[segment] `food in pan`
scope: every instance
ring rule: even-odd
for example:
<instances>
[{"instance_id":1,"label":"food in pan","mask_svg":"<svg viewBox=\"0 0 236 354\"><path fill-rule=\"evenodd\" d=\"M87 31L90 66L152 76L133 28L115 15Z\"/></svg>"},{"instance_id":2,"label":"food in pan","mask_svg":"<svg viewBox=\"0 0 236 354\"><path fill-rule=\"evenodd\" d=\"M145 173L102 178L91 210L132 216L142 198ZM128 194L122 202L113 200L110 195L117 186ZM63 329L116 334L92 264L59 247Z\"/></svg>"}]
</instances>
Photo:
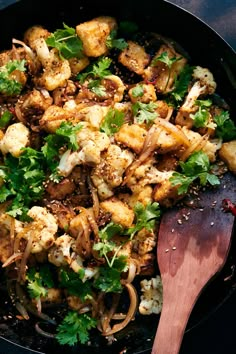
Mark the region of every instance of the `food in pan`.
<instances>
[{"instance_id":1,"label":"food in pan","mask_svg":"<svg viewBox=\"0 0 236 354\"><path fill-rule=\"evenodd\" d=\"M201 187L216 188L220 183L220 176L228 170L236 172L235 142L236 132L227 103L219 99L216 82L210 70L195 63L172 41L154 33L140 33L135 23L119 22L113 17L101 16L72 27L64 24L53 32L39 25L29 28L21 39L12 38L12 48L0 53L0 148L1 152L0 177L0 257L10 296L22 318L26 320L31 316L38 317L55 325L55 338L62 344L87 343L95 328L110 341L139 313L145 315L160 313L162 304L162 287L155 255L159 223L163 213L188 195L195 195ZM44 335L49 336L36 324L36 330Z\"/></svg>"}]
</instances>

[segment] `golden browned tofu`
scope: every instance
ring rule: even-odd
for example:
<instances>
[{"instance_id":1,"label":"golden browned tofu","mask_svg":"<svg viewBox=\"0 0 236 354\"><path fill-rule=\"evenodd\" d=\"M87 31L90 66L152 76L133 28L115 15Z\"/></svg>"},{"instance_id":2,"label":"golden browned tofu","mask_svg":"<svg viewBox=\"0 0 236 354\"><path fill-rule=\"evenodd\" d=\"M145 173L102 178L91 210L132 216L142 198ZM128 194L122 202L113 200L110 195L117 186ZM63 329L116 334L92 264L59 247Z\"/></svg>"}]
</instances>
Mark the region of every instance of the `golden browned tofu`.
<instances>
[{"instance_id":1,"label":"golden browned tofu","mask_svg":"<svg viewBox=\"0 0 236 354\"><path fill-rule=\"evenodd\" d=\"M221 148L219 151L219 155L221 159L225 162L229 169L229 170L235 174L236 174L236 140L234 140L229 142L223 143Z\"/></svg>"},{"instance_id":2,"label":"golden browned tofu","mask_svg":"<svg viewBox=\"0 0 236 354\"><path fill-rule=\"evenodd\" d=\"M156 101L157 100L155 88L152 84L137 84L137 85L131 88L128 92L128 94L132 103L134 103L138 101L144 103L148 103L152 101Z\"/></svg>"},{"instance_id":3,"label":"golden browned tofu","mask_svg":"<svg viewBox=\"0 0 236 354\"><path fill-rule=\"evenodd\" d=\"M125 66L130 70L140 75L142 75L146 66L150 63L150 58L148 54L146 53L144 48L138 44L132 41L128 41L128 47L123 50L120 54L118 59L120 63L121 63Z\"/></svg>"},{"instance_id":4,"label":"golden browned tofu","mask_svg":"<svg viewBox=\"0 0 236 354\"><path fill-rule=\"evenodd\" d=\"M62 108L55 105L51 105L44 113L40 121L40 126L48 132L51 133L55 133L55 132L60 126L62 122L68 121L72 120L74 114Z\"/></svg>"},{"instance_id":5,"label":"golden browned tofu","mask_svg":"<svg viewBox=\"0 0 236 354\"><path fill-rule=\"evenodd\" d=\"M166 178L165 178L157 184L154 190L153 197L153 199L161 205L165 207L170 207L174 205L180 198L181 197L182 199L182 194L180 197L178 194L178 186L172 186L171 181L170 183L169 179L172 175L172 171L168 171L167 173L166 171Z\"/></svg>"},{"instance_id":6,"label":"golden browned tofu","mask_svg":"<svg viewBox=\"0 0 236 354\"><path fill-rule=\"evenodd\" d=\"M111 214L111 220L115 223L119 224L124 227L127 228L131 227L132 224L134 219L134 213L132 209L126 204L119 200L118 198L113 197L111 198L106 200L100 203L100 208L104 211Z\"/></svg>"},{"instance_id":7,"label":"golden browned tofu","mask_svg":"<svg viewBox=\"0 0 236 354\"><path fill-rule=\"evenodd\" d=\"M119 131L115 134L115 138L116 142L120 143L128 147L137 153L140 153L143 147L143 146L147 132L144 128L140 127L138 124L134 124L128 125L129 124L125 124L123 125L122 125Z\"/></svg>"},{"instance_id":8,"label":"golden browned tofu","mask_svg":"<svg viewBox=\"0 0 236 354\"><path fill-rule=\"evenodd\" d=\"M102 16L93 19L90 21L85 22L76 26L76 32L78 36L79 36L83 43L83 47L85 55L92 57L97 57L105 54L108 49L106 45L106 41L111 31L115 29L117 26L116 20L114 18L106 16Z\"/></svg>"},{"instance_id":9,"label":"golden browned tofu","mask_svg":"<svg viewBox=\"0 0 236 354\"><path fill-rule=\"evenodd\" d=\"M79 58L75 57L68 60L69 62L70 67L72 75L76 75L75 76L83 70L89 65L89 61L90 62L88 57L84 56L85 57Z\"/></svg>"}]
</instances>

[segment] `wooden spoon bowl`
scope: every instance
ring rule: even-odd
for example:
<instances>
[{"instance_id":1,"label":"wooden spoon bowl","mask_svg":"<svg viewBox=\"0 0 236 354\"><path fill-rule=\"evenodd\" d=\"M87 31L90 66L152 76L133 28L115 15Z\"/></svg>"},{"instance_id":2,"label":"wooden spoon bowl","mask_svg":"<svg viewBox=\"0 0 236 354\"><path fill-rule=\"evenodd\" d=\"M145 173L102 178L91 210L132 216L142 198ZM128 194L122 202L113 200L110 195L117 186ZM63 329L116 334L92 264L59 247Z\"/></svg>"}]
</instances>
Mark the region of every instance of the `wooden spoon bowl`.
<instances>
[{"instance_id":1,"label":"wooden spoon bowl","mask_svg":"<svg viewBox=\"0 0 236 354\"><path fill-rule=\"evenodd\" d=\"M175 354L179 353L182 340L187 323L192 310L199 296L209 280L213 278L222 268L226 261L230 247L231 237L233 233L234 217L231 213L224 212L222 205L222 201L226 198L234 200L236 188L236 178L230 174L226 174L223 178L219 187L215 188L210 188L202 192L196 197L197 207L193 208L192 207L180 206L166 212L162 218L158 238L157 257L163 285L163 306L157 331L152 350L152 354Z\"/></svg>"}]
</instances>

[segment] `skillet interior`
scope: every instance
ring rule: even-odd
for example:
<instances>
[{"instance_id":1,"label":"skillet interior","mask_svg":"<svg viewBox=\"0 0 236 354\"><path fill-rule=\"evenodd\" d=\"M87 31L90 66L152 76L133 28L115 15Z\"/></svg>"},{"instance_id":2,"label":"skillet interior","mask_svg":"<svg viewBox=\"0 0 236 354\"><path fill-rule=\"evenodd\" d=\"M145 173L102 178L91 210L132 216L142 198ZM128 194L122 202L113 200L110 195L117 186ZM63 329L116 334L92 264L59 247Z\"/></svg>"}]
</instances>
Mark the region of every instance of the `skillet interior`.
<instances>
[{"instance_id":1,"label":"skillet interior","mask_svg":"<svg viewBox=\"0 0 236 354\"><path fill-rule=\"evenodd\" d=\"M50 8L48 5L49 1L43 0L23 0L0 12L0 29L1 37L0 50L11 47L11 38L21 39L24 31L31 25L40 24L53 31L57 28L61 28L63 21L70 26L74 26L80 22L87 20L99 15L110 15L115 17L119 20L131 20L137 23L142 30L155 32L171 38L181 45L190 55L191 63L208 67L213 73L219 86L218 93L226 99L233 112L236 112L236 76L236 56L232 49L226 44L222 38L201 21L187 12L172 4L162 0L157 1L147 0L144 7L144 1L136 0L135 3L131 0L110 1L106 0L95 1L85 0L50 0ZM90 348L80 348L79 353L94 353L101 352L101 345L103 353L119 353L124 349L129 353L138 353L151 347L152 340L155 333L158 317L138 317L136 321L131 323L125 331L117 336L118 341L110 347L105 346L105 342L99 337L94 339L94 345ZM225 282L225 280L231 273L235 263L235 239L233 242L228 260L221 274L208 286L199 299L191 316L187 329L189 330L197 325L214 311L234 291L235 275ZM12 341L32 349L47 353L56 352L60 354L66 349L58 346L55 342L36 335L32 323L15 320L15 318L4 320L3 316L6 315L6 300L3 290L0 302L0 335ZM66 348L67 352L72 354L78 352L78 348ZM8 301L7 306L7 314L11 314L12 310Z\"/></svg>"}]
</instances>

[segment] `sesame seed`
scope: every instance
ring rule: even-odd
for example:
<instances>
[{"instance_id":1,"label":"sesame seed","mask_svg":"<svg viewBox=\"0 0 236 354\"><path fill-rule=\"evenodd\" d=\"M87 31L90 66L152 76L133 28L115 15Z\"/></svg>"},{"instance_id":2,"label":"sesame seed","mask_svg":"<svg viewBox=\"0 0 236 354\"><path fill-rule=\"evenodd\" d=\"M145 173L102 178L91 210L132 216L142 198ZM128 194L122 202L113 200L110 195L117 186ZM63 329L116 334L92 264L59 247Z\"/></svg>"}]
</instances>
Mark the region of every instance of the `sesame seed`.
<instances>
[{"instance_id":1,"label":"sesame seed","mask_svg":"<svg viewBox=\"0 0 236 354\"><path fill-rule=\"evenodd\" d=\"M210 222L212 223L209 225L213 226L214 224L214 222Z\"/></svg>"},{"instance_id":2,"label":"sesame seed","mask_svg":"<svg viewBox=\"0 0 236 354\"><path fill-rule=\"evenodd\" d=\"M175 245L173 248L172 246L172 250L176 250L176 249Z\"/></svg>"},{"instance_id":3,"label":"sesame seed","mask_svg":"<svg viewBox=\"0 0 236 354\"><path fill-rule=\"evenodd\" d=\"M167 253L169 250L170 249L166 249L165 252Z\"/></svg>"}]
</instances>

